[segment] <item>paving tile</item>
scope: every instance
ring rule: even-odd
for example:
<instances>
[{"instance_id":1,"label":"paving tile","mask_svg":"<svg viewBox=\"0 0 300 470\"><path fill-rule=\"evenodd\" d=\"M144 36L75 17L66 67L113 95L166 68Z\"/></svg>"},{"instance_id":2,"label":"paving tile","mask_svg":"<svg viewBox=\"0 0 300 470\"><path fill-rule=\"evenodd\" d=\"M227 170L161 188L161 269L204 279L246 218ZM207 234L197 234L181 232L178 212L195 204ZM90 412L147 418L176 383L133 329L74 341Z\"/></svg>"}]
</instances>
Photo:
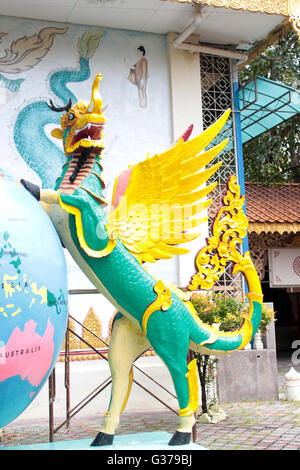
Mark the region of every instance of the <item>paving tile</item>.
<instances>
[{"instance_id":1,"label":"paving tile","mask_svg":"<svg viewBox=\"0 0 300 470\"><path fill-rule=\"evenodd\" d=\"M281 449L285 450L300 450L300 446L286 446Z\"/></svg>"},{"instance_id":2,"label":"paving tile","mask_svg":"<svg viewBox=\"0 0 300 470\"><path fill-rule=\"evenodd\" d=\"M277 450L281 450L284 448L281 446L271 446L265 449L266 450L274 450L272 451Z\"/></svg>"},{"instance_id":3,"label":"paving tile","mask_svg":"<svg viewBox=\"0 0 300 470\"><path fill-rule=\"evenodd\" d=\"M228 416L226 420L216 424L197 424L197 443L212 450L296 450L300 450L300 405L284 400L262 403L260 402L226 403L221 405ZM173 433L176 428L178 417L172 412L162 409L162 411L136 412L124 413L121 418L121 422L116 434L129 434L147 431L159 430ZM49 425L47 419L31 420L18 420L3 428L1 446L11 446L19 444L31 444L49 441ZM93 438L101 425L103 416L88 416L77 414L71 421L69 430L64 426L55 436L55 440L65 440ZM55 428L64 420L55 419Z\"/></svg>"},{"instance_id":4,"label":"paving tile","mask_svg":"<svg viewBox=\"0 0 300 470\"><path fill-rule=\"evenodd\" d=\"M291 441L293 439L291 435L282 435L280 438L281 441L286 441L284 442Z\"/></svg>"}]
</instances>

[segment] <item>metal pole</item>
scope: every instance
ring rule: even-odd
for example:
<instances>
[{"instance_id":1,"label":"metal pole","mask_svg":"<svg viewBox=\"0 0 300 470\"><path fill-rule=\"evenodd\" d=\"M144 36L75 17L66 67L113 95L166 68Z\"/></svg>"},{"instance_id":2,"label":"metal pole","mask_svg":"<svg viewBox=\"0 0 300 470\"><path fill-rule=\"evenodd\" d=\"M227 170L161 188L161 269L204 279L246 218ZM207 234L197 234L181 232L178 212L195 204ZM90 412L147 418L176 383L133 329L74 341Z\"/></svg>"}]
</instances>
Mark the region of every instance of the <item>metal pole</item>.
<instances>
[{"instance_id":1,"label":"metal pole","mask_svg":"<svg viewBox=\"0 0 300 470\"><path fill-rule=\"evenodd\" d=\"M177 412L166 403L153 393L148 389L134 379L133 378L133 383L135 383L137 385L153 397L158 401L164 405L167 408L177 415L178 415L178 412Z\"/></svg>"},{"instance_id":2,"label":"metal pole","mask_svg":"<svg viewBox=\"0 0 300 470\"><path fill-rule=\"evenodd\" d=\"M55 385L55 368L54 368L48 379L49 387L49 438L50 442L54 442L54 410L55 392L56 394Z\"/></svg>"},{"instance_id":3,"label":"metal pole","mask_svg":"<svg viewBox=\"0 0 300 470\"><path fill-rule=\"evenodd\" d=\"M67 329L65 339L65 378L66 400L66 426L68 432L70 429L70 353L69 355L70 349L70 333L68 328ZM69 327L69 317L68 319L68 325Z\"/></svg>"},{"instance_id":4,"label":"metal pole","mask_svg":"<svg viewBox=\"0 0 300 470\"><path fill-rule=\"evenodd\" d=\"M104 386L99 387L96 389L86 397L71 410L70 409L69 419L73 418L77 413L93 399L99 394L111 383L111 379L107 379L106 384L101 384ZM60 424L54 431L54 434L66 424L66 420Z\"/></svg>"},{"instance_id":5,"label":"metal pole","mask_svg":"<svg viewBox=\"0 0 300 470\"><path fill-rule=\"evenodd\" d=\"M178 397L175 395L167 389L161 384L154 379L144 371L141 369L135 364L133 364L134 369L138 370L138 371L144 375L157 385L168 393L176 399ZM101 340L108 348L109 346L110 345L97 335L94 332L84 325L80 323L80 322L70 315L70 318L76 322L80 325L87 331L97 338L97 339L101 339Z\"/></svg>"}]
</instances>

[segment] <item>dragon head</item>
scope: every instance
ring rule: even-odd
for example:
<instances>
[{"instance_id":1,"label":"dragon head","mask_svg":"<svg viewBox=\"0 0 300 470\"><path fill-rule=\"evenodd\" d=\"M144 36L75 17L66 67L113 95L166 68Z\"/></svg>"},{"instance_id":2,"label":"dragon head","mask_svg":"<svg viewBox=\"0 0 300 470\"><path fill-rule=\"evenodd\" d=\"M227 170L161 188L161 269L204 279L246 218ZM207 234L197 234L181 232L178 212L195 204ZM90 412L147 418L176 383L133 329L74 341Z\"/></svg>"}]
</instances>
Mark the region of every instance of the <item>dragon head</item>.
<instances>
[{"instance_id":1,"label":"dragon head","mask_svg":"<svg viewBox=\"0 0 300 470\"><path fill-rule=\"evenodd\" d=\"M52 136L63 140L64 151L67 156L75 153L80 153L85 149L89 149L95 154L100 154L104 147L103 134L103 127L105 123L105 119L103 115L102 99L99 90L99 83L103 76L99 72L95 77L92 88L92 97L90 103L80 100L72 106L71 99L66 106L59 108L55 107L52 102L49 106L52 110L60 112L66 111L61 117L61 128L54 128L51 133Z\"/></svg>"}]
</instances>

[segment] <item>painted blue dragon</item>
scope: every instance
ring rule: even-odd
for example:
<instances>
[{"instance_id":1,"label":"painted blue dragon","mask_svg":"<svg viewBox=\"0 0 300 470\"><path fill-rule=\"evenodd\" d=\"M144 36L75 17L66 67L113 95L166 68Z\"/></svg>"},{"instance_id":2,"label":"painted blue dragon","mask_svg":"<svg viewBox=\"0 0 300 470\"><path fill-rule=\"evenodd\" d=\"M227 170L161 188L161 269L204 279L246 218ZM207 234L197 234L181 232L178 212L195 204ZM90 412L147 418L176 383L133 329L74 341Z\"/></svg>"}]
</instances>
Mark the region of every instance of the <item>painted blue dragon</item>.
<instances>
[{"instance_id":1,"label":"painted blue dragon","mask_svg":"<svg viewBox=\"0 0 300 470\"><path fill-rule=\"evenodd\" d=\"M40 100L28 104L22 109L18 115L14 125L14 141L18 151L28 166L38 174L44 187L53 187L58 174L53 173L53 168L60 168L65 159L63 151L48 138L45 131L45 125L50 124L59 125L59 117L49 109L46 101ZM57 99L64 103L68 102L70 98L75 103L77 99L68 86L69 83L82 82L86 80L90 77L90 60L99 44L99 42L105 33L101 28L85 32L78 42L79 69L65 69L56 71L49 76L49 86L51 91ZM47 158L41 158L41 155L51 155L51 159Z\"/></svg>"}]
</instances>

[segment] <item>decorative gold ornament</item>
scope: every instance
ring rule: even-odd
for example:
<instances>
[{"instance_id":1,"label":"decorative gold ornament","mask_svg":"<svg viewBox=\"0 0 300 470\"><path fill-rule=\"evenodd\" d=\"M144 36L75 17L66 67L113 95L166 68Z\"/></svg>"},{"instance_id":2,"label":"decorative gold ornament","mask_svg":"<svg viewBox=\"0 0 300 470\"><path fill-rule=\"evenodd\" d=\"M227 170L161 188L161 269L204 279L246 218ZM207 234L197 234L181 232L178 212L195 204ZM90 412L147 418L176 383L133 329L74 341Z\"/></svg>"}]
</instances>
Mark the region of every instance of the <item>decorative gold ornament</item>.
<instances>
[{"instance_id":1,"label":"decorative gold ornament","mask_svg":"<svg viewBox=\"0 0 300 470\"><path fill-rule=\"evenodd\" d=\"M127 404L129 397L132 386L133 380L133 368L132 366L129 375L129 380L127 392L121 410L120 414L121 412L122 414Z\"/></svg>"},{"instance_id":2,"label":"decorative gold ornament","mask_svg":"<svg viewBox=\"0 0 300 470\"><path fill-rule=\"evenodd\" d=\"M198 407L199 397L199 386L198 382L197 363L197 359L193 359L188 365L188 371L186 377L188 382L189 394L190 400L189 398L189 403L187 407L179 410L179 416L189 416L195 413Z\"/></svg>"},{"instance_id":3,"label":"decorative gold ornament","mask_svg":"<svg viewBox=\"0 0 300 470\"><path fill-rule=\"evenodd\" d=\"M159 310L165 311L169 309L172 303L171 297L171 293L170 289L165 287L164 283L160 279L154 286L154 290L157 294L157 299L149 305L145 312L143 316L142 324L142 328L145 334L147 333L147 324L150 317L155 311Z\"/></svg>"},{"instance_id":4,"label":"decorative gold ornament","mask_svg":"<svg viewBox=\"0 0 300 470\"><path fill-rule=\"evenodd\" d=\"M102 334L102 327L101 322L95 313L93 307L90 308L83 322L82 335L83 340L86 340L90 345L96 349L106 348L106 345L102 341L102 340L97 338L83 327L86 327L94 333L100 338L101 338ZM89 347L84 341L80 341L80 349L89 349Z\"/></svg>"},{"instance_id":5,"label":"decorative gold ornament","mask_svg":"<svg viewBox=\"0 0 300 470\"><path fill-rule=\"evenodd\" d=\"M242 341L240 345L237 349L242 349L251 339L253 331L252 323L253 307L254 302L261 304L263 298L259 279L248 251L242 255L238 249L247 233L248 221L243 210L245 197L240 195L240 186L238 185L236 176L233 174L228 183L228 190L223 200L224 205L219 211L214 221L212 230L214 234L207 241L207 245L199 252L196 258L196 265L199 271L192 277L188 290L207 289L212 288L214 284L224 272L226 264L231 262L234 266L233 273L242 272L247 280L249 291L247 295L249 302L249 310L248 315L244 316L243 324L241 328L229 333L219 332L218 327L211 328L211 334L209 338L201 343L202 351L206 344L213 344L221 334L227 336L234 336L238 334L242 335Z\"/></svg>"},{"instance_id":6,"label":"decorative gold ornament","mask_svg":"<svg viewBox=\"0 0 300 470\"><path fill-rule=\"evenodd\" d=\"M210 289L223 273L228 262L235 262L235 271L241 270L242 265L249 263L240 253L236 247L242 243L242 239L247 235L248 220L243 210L244 202L245 197L240 195L240 188L237 183L237 179L234 174L230 179L228 185L228 190L224 199L224 205L219 211L213 224L213 235L208 239L208 243L198 254L196 258L196 265L199 271L192 278L190 285L188 287L189 290L196 290L199 285L201 289Z\"/></svg>"},{"instance_id":7,"label":"decorative gold ornament","mask_svg":"<svg viewBox=\"0 0 300 470\"><path fill-rule=\"evenodd\" d=\"M183 3L206 5L217 7L229 8L249 11L252 12L259 12L275 14L286 16L289 16L288 5L288 0L169 0L174 2ZM161 0L166 1L168 0Z\"/></svg>"},{"instance_id":8,"label":"decorative gold ornament","mask_svg":"<svg viewBox=\"0 0 300 470\"><path fill-rule=\"evenodd\" d=\"M288 6L289 18L292 23L294 29L298 35L300 40L300 0L288 0Z\"/></svg>"}]
</instances>

